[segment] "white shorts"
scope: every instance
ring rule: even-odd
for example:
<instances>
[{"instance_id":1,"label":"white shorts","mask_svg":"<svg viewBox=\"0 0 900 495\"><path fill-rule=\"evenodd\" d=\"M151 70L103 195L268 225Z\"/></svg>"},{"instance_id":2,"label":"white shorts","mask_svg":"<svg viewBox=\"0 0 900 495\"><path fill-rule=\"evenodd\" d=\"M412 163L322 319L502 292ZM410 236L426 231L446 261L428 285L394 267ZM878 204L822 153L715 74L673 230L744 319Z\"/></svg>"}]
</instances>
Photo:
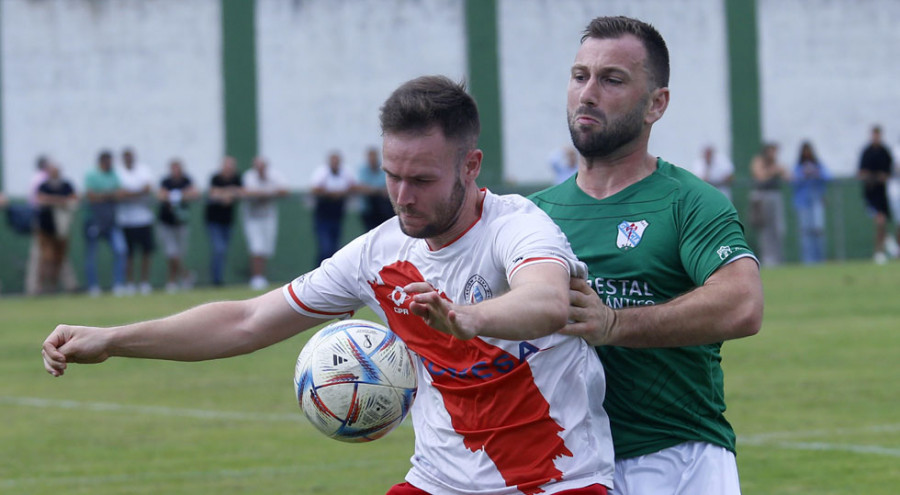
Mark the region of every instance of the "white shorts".
<instances>
[{"instance_id":1,"label":"white shorts","mask_svg":"<svg viewBox=\"0 0 900 495\"><path fill-rule=\"evenodd\" d=\"M733 453L720 446L699 442L688 442L651 454L616 461L613 495L740 495L740 487L735 457Z\"/></svg>"},{"instance_id":2,"label":"white shorts","mask_svg":"<svg viewBox=\"0 0 900 495\"><path fill-rule=\"evenodd\" d=\"M277 234L278 218L276 215L263 217L252 217L248 215L244 219L244 230L250 255L255 256L271 257L274 253Z\"/></svg>"},{"instance_id":3,"label":"white shorts","mask_svg":"<svg viewBox=\"0 0 900 495\"><path fill-rule=\"evenodd\" d=\"M189 233L187 225L183 225L173 226L160 223L157 230L160 239L165 253L166 257L171 259L173 258L182 259L185 257L188 247L188 241Z\"/></svg>"}]
</instances>

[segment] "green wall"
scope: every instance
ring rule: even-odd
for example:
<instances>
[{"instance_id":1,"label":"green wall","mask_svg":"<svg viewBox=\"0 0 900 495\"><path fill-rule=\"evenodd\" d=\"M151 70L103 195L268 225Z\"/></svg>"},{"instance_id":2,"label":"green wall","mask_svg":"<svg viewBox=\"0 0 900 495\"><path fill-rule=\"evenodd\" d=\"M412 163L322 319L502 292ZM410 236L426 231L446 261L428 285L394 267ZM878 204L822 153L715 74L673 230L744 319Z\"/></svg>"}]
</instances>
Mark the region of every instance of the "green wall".
<instances>
[{"instance_id":1,"label":"green wall","mask_svg":"<svg viewBox=\"0 0 900 495\"><path fill-rule=\"evenodd\" d=\"M478 183L482 186L493 188L501 183L503 178L502 169L503 162L501 97L499 77L499 63L497 37L498 24L496 0L466 0L465 5L469 83L469 90L478 105L482 129L479 144L484 153L482 168Z\"/></svg>"},{"instance_id":2,"label":"green wall","mask_svg":"<svg viewBox=\"0 0 900 495\"><path fill-rule=\"evenodd\" d=\"M258 130L255 27L255 0L221 0L222 61L225 153L236 158L240 169L246 169L258 152Z\"/></svg>"}]
</instances>

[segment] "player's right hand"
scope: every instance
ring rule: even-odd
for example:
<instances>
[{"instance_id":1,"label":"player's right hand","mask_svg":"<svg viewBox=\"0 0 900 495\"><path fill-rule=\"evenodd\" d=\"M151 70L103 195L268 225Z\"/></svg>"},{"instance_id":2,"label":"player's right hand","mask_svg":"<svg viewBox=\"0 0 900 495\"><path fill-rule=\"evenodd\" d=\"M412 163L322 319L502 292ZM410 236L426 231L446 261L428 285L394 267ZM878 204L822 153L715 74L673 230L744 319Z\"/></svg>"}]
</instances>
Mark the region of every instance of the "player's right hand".
<instances>
[{"instance_id":1,"label":"player's right hand","mask_svg":"<svg viewBox=\"0 0 900 495\"><path fill-rule=\"evenodd\" d=\"M570 290L569 321L560 333L581 337L594 346L608 345L616 322L616 312L602 302L598 295L585 280L573 277L570 282Z\"/></svg>"},{"instance_id":2,"label":"player's right hand","mask_svg":"<svg viewBox=\"0 0 900 495\"><path fill-rule=\"evenodd\" d=\"M42 346L42 354L44 366L47 372L56 377L63 375L69 363L99 363L105 361L109 356L106 345L106 336L107 332L100 328L59 325L45 340Z\"/></svg>"}]
</instances>

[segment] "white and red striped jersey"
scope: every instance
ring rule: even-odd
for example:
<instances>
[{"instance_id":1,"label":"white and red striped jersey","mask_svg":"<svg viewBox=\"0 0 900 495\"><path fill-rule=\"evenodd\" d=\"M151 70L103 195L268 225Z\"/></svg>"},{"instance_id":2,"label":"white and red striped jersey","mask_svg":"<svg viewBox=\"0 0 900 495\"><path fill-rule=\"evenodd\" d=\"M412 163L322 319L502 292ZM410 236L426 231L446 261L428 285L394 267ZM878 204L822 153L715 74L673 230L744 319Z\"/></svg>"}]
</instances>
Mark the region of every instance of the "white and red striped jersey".
<instances>
[{"instance_id":1,"label":"white and red striped jersey","mask_svg":"<svg viewBox=\"0 0 900 495\"><path fill-rule=\"evenodd\" d=\"M474 304L506 293L517 270L532 263L560 263L576 276L585 276L585 269L572 252L564 235L549 217L527 200L517 195L499 196L486 191L481 218L457 240L438 250L430 250L425 241L403 235L396 217L351 242L319 267L284 286L285 297L295 310L309 316L328 318L348 316L366 304L416 353L420 387L411 412L416 440L407 482L432 494L548 494L598 483L612 487L614 455L607 416L602 408L605 377L595 350L580 338L555 333L536 339L517 341L483 338L463 341L434 330L409 311L410 296L401 289L411 282L426 281L455 304Z\"/></svg>"}]
</instances>

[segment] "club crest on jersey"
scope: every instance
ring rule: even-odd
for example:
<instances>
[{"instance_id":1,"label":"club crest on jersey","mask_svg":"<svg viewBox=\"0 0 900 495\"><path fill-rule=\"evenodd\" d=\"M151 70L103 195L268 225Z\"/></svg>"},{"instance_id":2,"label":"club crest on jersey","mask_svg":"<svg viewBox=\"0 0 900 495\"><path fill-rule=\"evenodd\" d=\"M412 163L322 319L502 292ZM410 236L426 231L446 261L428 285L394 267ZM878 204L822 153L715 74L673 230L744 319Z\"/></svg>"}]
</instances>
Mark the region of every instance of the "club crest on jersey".
<instances>
[{"instance_id":1,"label":"club crest on jersey","mask_svg":"<svg viewBox=\"0 0 900 495\"><path fill-rule=\"evenodd\" d=\"M639 221L622 221L617 227L618 231L617 240L617 247L623 250L628 250L637 246L641 241L645 230L649 223L645 220L641 220Z\"/></svg>"},{"instance_id":2,"label":"club crest on jersey","mask_svg":"<svg viewBox=\"0 0 900 495\"><path fill-rule=\"evenodd\" d=\"M479 303L492 297L492 292L486 280L481 276L476 274L469 278L464 289L464 299L471 304Z\"/></svg>"}]
</instances>

